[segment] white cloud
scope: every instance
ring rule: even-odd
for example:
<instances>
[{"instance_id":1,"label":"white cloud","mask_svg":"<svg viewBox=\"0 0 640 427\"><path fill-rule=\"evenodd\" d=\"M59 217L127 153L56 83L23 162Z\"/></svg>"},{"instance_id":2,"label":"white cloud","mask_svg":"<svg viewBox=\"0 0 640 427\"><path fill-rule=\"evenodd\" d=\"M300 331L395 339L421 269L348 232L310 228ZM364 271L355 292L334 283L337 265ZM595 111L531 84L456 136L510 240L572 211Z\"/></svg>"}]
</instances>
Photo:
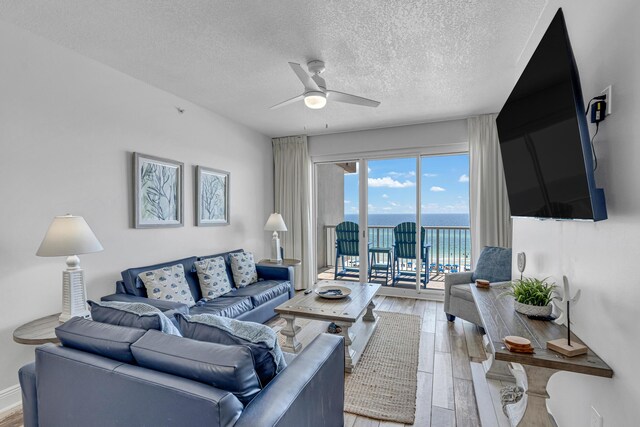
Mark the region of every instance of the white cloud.
<instances>
[{"instance_id":1,"label":"white cloud","mask_svg":"<svg viewBox=\"0 0 640 427\"><path fill-rule=\"evenodd\" d=\"M371 173L372 170L369 166L368 169L368 173Z\"/></svg>"},{"instance_id":2,"label":"white cloud","mask_svg":"<svg viewBox=\"0 0 640 427\"><path fill-rule=\"evenodd\" d=\"M465 182L469 182L469 178L468 175L464 174L459 177L458 182L462 182L461 183Z\"/></svg>"},{"instance_id":3,"label":"white cloud","mask_svg":"<svg viewBox=\"0 0 640 427\"><path fill-rule=\"evenodd\" d=\"M404 172L390 171L392 172L388 172L387 175L398 178L408 178L415 177L416 175L415 171Z\"/></svg>"},{"instance_id":4,"label":"white cloud","mask_svg":"<svg viewBox=\"0 0 640 427\"><path fill-rule=\"evenodd\" d=\"M395 207L399 205L398 204L392 201L388 202L389 204L390 205Z\"/></svg>"},{"instance_id":5,"label":"white cloud","mask_svg":"<svg viewBox=\"0 0 640 427\"><path fill-rule=\"evenodd\" d=\"M349 200L344 200L344 204L349 204L352 202Z\"/></svg>"},{"instance_id":6,"label":"white cloud","mask_svg":"<svg viewBox=\"0 0 640 427\"><path fill-rule=\"evenodd\" d=\"M383 210L388 211L392 210L394 208L388 207L383 207Z\"/></svg>"},{"instance_id":7,"label":"white cloud","mask_svg":"<svg viewBox=\"0 0 640 427\"><path fill-rule=\"evenodd\" d=\"M432 173L424 173L424 176L427 177L434 177L438 176L438 174Z\"/></svg>"},{"instance_id":8,"label":"white cloud","mask_svg":"<svg viewBox=\"0 0 640 427\"><path fill-rule=\"evenodd\" d=\"M399 188L406 188L415 186L415 182L413 182L406 180L403 183L388 176L380 178L369 178L368 183L369 187L376 187Z\"/></svg>"},{"instance_id":9,"label":"white cloud","mask_svg":"<svg viewBox=\"0 0 640 427\"><path fill-rule=\"evenodd\" d=\"M389 198L390 197L386 194L383 194L381 197L385 199Z\"/></svg>"},{"instance_id":10,"label":"white cloud","mask_svg":"<svg viewBox=\"0 0 640 427\"><path fill-rule=\"evenodd\" d=\"M442 187L436 186L432 186L430 189L430 191L435 192L442 192L446 191L446 189Z\"/></svg>"}]
</instances>

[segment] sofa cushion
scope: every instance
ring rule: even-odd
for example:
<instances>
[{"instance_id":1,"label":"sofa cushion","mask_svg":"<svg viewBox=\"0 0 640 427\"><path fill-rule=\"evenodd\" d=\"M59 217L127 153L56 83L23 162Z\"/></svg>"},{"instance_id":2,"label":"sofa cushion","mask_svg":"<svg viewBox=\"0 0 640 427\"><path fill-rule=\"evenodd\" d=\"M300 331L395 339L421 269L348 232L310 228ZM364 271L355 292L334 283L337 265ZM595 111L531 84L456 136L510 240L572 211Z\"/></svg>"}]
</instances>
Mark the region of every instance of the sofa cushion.
<instances>
[{"instance_id":1,"label":"sofa cushion","mask_svg":"<svg viewBox=\"0 0 640 427\"><path fill-rule=\"evenodd\" d=\"M512 249L508 248L486 246L481 253L471 279L474 282L479 279L487 280L490 282L501 282L511 280Z\"/></svg>"},{"instance_id":2,"label":"sofa cushion","mask_svg":"<svg viewBox=\"0 0 640 427\"><path fill-rule=\"evenodd\" d=\"M239 296L250 297L255 308L265 303L282 294L289 293L290 285L289 281L279 281L267 280L255 283L239 289L234 289L230 292L224 295L224 297L230 297Z\"/></svg>"},{"instance_id":3,"label":"sofa cushion","mask_svg":"<svg viewBox=\"0 0 640 427\"><path fill-rule=\"evenodd\" d=\"M145 334L145 330L97 322L91 320L78 317L74 317L55 329L56 335L63 346L72 348L95 354L126 363L134 363L135 360L131 351L130 346Z\"/></svg>"},{"instance_id":4,"label":"sofa cushion","mask_svg":"<svg viewBox=\"0 0 640 427\"><path fill-rule=\"evenodd\" d=\"M146 289L148 298L173 301L183 303L190 307L196 304L185 277L184 268L183 264L176 264L171 266L166 266L158 269L141 272L138 276L142 281Z\"/></svg>"},{"instance_id":5,"label":"sofa cushion","mask_svg":"<svg viewBox=\"0 0 640 427\"><path fill-rule=\"evenodd\" d=\"M148 304L136 302L102 301L100 302L88 301L91 311L91 316L94 321L119 326L123 326L146 330L152 329L175 335L180 335L179 331L167 316L159 309Z\"/></svg>"},{"instance_id":6,"label":"sofa cushion","mask_svg":"<svg viewBox=\"0 0 640 427\"><path fill-rule=\"evenodd\" d=\"M241 288L256 282L258 281L258 277L253 255L251 252L243 252L241 253L231 253L230 256L231 269L233 274L234 281L237 288Z\"/></svg>"},{"instance_id":7,"label":"sofa cushion","mask_svg":"<svg viewBox=\"0 0 640 427\"><path fill-rule=\"evenodd\" d=\"M177 264L182 264L184 267L185 276L191 290L192 295L196 301L201 298L198 280L194 265L196 258L195 256L148 266L130 268L121 272L123 289L129 294L145 297L147 296L146 290L144 284L138 275L143 272Z\"/></svg>"},{"instance_id":8,"label":"sofa cushion","mask_svg":"<svg viewBox=\"0 0 640 427\"><path fill-rule=\"evenodd\" d=\"M254 368L251 350L247 346L233 345L224 345L199 341L163 334L157 331L150 330L131 346L131 350L138 364L143 367L168 373L211 385L217 388L231 392L246 406L261 390L259 379Z\"/></svg>"},{"instance_id":9,"label":"sofa cushion","mask_svg":"<svg viewBox=\"0 0 640 427\"><path fill-rule=\"evenodd\" d=\"M179 327L185 337L197 340L227 345L245 345L250 348L253 356L255 370L260 378L262 387L266 386L274 377L286 367L286 363L283 353L280 348L277 335L274 330L267 326L258 323L241 321L208 314L189 316L178 314L177 318Z\"/></svg>"},{"instance_id":10,"label":"sofa cushion","mask_svg":"<svg viewBox=\"0 0 640 427\"><path fill-rule=\"evenodd\" d=\"M202 296L205 300L213 299L219 296L227 293L232 290L232 286L229 280L226 269L226 262L224 257L220 256L194 262L197 273Z\"/></svg>"},{"instance_id":11,"label":"sofa cushion","mask_svg":"<svg viewBox=\"0 0 640 427\"><path fill-rule=\"evenodd\" d=\"M254 307L249 297L241 296L239 297L220 297L213 300L205 301L203 300L198 302L198 304L190 309L190 314L194 315L207 313L231 318L235 318L247 312L251 311Z\"/></svg>"}]
</instances>

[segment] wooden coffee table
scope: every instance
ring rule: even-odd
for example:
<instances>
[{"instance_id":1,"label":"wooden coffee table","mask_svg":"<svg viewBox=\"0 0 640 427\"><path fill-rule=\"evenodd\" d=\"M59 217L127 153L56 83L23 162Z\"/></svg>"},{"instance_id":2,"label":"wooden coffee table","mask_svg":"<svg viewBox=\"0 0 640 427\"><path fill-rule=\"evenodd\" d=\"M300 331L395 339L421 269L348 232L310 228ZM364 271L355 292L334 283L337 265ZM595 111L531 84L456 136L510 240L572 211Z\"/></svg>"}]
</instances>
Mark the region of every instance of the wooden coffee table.
<instances>
[{"instance_id":1,"label":"wooden coffee table","mask_svg":"<svg viewBox=\"0 0 640 427\"><path fill-rule=\"evenodd\" d=\"M309 294L299 293L295 297L275 308L275 312L286 320L286 326L280 331L285 337L285 344L283 350L292 353L298 353L302 346L297 339L296 334L302 329L295 324L296 317L333 322L342 329L341 333L345 341L345 371L352 372L353 368L357 363L366 345L376 328L378 319L372 310L376 307L372 300L382 285L371 283L360 283L324 280L317 283L317 287L333 285L343 286L351 289L351 293L348 297L341 299L328 299L320 297L313 292ZM356 337L352 330L355 323L361 321L363 324Z\"/></svg>"}]
</instances>

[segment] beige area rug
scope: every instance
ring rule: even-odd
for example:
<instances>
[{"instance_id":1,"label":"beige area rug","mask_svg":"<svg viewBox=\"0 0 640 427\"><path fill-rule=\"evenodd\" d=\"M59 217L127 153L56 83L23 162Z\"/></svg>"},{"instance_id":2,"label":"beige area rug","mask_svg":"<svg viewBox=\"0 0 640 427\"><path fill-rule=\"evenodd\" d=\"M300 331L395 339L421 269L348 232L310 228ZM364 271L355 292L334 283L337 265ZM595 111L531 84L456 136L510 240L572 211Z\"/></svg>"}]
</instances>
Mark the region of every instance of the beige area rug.
<instances>
[{"instance_id":1,"label":"beige area rug","mask_svg":"<svg viewBox=\"0 0 640 427\"><path fill-rule=\"evenodd\" d=\"M421 318L416 315L376 311L379 318L377 329L369 341L358 363L351 374L345 374L345 411L371 418L413 425L415 418L418 362L421 327ZM296 324L304 329L312 320L297 319ZM327 322L323 322L317 333L324 331ZM284 337L278 333L280 344L284 344ZM282 327L278 325L274 330L279 331ZM318 322L313 322L314 330Z\"/></svg>"},{"instance_id":2,"label":"beige area rug","mask_svg":"<svg viewBox=\"0 0 640 427\"><path fill-rule=\"evenodd\" d=\"M420 316L414 315L376 311L379 316L379 323L366 348L352 374L346 374L345 383L345 411L371 418L407 424L413 424L415 420L417 377L421 323Z\"/></svg>"}]
</instances>

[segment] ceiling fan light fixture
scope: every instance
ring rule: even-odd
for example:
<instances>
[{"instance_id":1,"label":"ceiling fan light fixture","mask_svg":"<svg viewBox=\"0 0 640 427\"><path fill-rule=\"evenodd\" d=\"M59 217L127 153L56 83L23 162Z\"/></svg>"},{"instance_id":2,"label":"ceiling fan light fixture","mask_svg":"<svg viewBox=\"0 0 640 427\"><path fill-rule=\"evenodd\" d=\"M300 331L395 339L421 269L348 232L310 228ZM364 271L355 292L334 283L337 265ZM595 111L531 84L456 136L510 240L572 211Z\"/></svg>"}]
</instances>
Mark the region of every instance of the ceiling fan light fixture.
<instances>
[{"instance_id":1,"label":"ceiling fan light fixture","mask_svg":"<svg viewBox=\"0 0 640 427\"><path fill-rule=\"evenodd\" d=\"M304 102L307 107L311 109L319 109L324 108L327 102L326 95L322 92L311 91L306 93L304 97Z\"/></svg>"}]
</instances>

